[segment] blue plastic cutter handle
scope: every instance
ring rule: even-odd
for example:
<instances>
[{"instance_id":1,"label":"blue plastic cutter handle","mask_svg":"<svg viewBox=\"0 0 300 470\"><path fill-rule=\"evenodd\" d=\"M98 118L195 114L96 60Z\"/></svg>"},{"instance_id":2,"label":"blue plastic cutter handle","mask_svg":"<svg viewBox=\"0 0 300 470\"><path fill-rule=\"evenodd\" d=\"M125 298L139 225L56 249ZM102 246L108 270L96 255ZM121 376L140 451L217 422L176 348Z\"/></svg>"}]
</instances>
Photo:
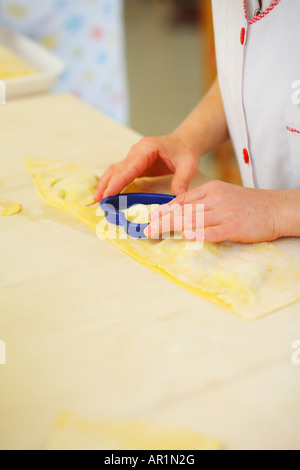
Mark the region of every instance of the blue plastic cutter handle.
<instances>
[{"instance_id":1,"label":"blue plastic cutter handle","mask_svg":"<svg viewBox=\"0 0 300 470\"><path fill-rule=\"evenodd\" d=\"M144 234L144 230L150 224L138 224L131 222L126 218L124 213L119 211L125 210L134 205L141 204L145 205L160 204L160 205L165 204L173 200L175 196L163 194L147 193L127 193L105 198L101 201L100 206L105 213L107 221L116 225L123 226L128 235L134 238L143 239L147 238Z\"/></svg>"}]
</instances>

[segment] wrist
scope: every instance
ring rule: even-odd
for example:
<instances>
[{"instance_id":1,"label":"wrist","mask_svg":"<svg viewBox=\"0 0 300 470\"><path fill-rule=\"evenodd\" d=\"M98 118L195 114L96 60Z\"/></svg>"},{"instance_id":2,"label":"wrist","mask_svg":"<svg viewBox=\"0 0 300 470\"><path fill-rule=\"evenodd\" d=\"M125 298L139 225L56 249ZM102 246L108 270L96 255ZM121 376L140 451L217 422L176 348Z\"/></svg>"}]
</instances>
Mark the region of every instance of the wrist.
<instances>
[{"instance_id":1,"label":"wrist","mask_svg":"<svg viewBox=\"0 0 300 470\"><path fill-rule=\"evenodd\" d=\"M279 237L300 237L300 189L295 190L291 190L277 191L278 195L278 201L275 207L275 213L277 229L279 233Z\"/></svg>"},{"instance_id":2,"label":"wrist","mask_svg":"<svg viewBox=\"0 0 300 470\"><path fill-rule=\"evenodd\" d=\"M200 159L206 152L204 144L201 140L200 136L195 134L189 127L182 124L171 134L173 138L179 141L186 147L194 154L196 158Z\"/></svg>"}]
</instances>

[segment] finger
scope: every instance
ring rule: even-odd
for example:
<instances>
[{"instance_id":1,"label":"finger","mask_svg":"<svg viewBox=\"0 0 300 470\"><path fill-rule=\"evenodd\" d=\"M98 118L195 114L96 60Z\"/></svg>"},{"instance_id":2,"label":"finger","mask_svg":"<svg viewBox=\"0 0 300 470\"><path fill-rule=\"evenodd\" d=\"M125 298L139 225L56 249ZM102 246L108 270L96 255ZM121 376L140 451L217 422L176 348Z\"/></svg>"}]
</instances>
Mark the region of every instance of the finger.
<instances>
[{"instance_id":1,"label":"finger","mask_svg":"<svg viewBox=\"0 0 300 470\"><path fill-rule=\"evenodd\" d=\"M228 225L224 224L222 225L218 225L211 227L209 227L205 228L204 233L204 241L207 243L216 243L228 240L230 240L230 229Z\"/></svg>"},{"instance_id":2,"label":"finger","mask_svg":"<svg viewBox=\"0 0 300 470\"><path fill-rule=\"evenodd\" d=\"M199 229L195 229L189 230L190 229L185 229L183 233L184 238L189 241L199 241L204 242L204 229L202 228Z\"/></svg>"},{"instance_id":3,"label":"finger","mask_svg":"<svg viewBox=\"0 0 300 470\"><path fill-rule=\"evenodd\" d=\"M135 147L132 147L129 153L125 159L121 162L116 165L111 165L101 179L100 179L96 194L97 200L101 199L110 195L111 194L107 194L107 190L113 177L117 174L120 174L123 170L129 163L130 159L134 157L135 153Z\"/></svg>"},{"instance_id":4,"label":"finger","mask_svg":"<svg viewBox=\"0 0 300 470\"><path fill-rule=\"evenodd\" d=\"M124 169L123 171L115 173L110 180L104 194L105 197L109 196L113 196L119 194L127 186L137 178L141 174L139 165L133 165L135 166L130 166Z\"/></svg>"},{"instance_id":5,"label":"finger","mask_svg":"<svg viewBox=\"0 0 300 470\"><path fill-rule=\"evenodd\" d=\"M143 233L149 238L156 238L160 235L164 233L168 233L176 231L182 232L183 228L183 214L179 211L160 218L150 223Z\"/></svg>"},{"instance_id":6,"label":"finger","mask_svg":"<svg viewBox=\"0 0 300 470\"><path fill-rule=\"evenodd\" d=\"M198 164L193 157L188 158L184 159L180 162L176 168L174 177L173 178L171 187L174 194L177 196L184 193L188 190L191 181L197 172L198 168Z\"/></svg>"},{"instance_id":7,"label":"finger","mask_svg":"<svg viewBox=\"0 0 300 470\"><path fill-rule=\"evenodd\" d=\"M160 206L156 209L151 212L150 216L150 220L153 221L164 216L164 215L169 213L178 209L179 211L184 206L182 206L179 204L173 203L171 207L171 203L167 203Z\"/></svg>"},{"instance_id":8,"label":"finger","mask_svg":"<svg viewBox=\"0 0 300 470\"><path fill-rule=\"evenodd\" d=\"M203 204L197 205L177 206L174 211L173 209L170 213L166 214L159 218L152 220L148 227L147 232L147 236L152 237L156 237L162 233L177 232L181 232L185 230L199 230L204 228L204 213Z\"/></svg>"},{"instance_id":9,"label":"finger","mask_svg":"<svg viewBox=\"0 0 300 470\"><path fill-rule=\"evenodd\" d=\"M152 212L150 216L150 220L153 220L164 215L170 213L168 212L174 211L175 206L186 206L190 204L196 208L192 210L202 210L202 206L206 209L206 193L204 188L200 187L192 190L177 197L168 203L160 206L160 207Z\"/></svg>"},{"instance_id":10,"label":"finger","mask_svg":"<svg viewBox=\"0 0 300 470\"><path fill-rule=\"evenodd\" d=\"M115 165L111 165L107 170L102 176L99 181L98 185L94 198L95 202L100 202L103 198L103 194L115 170Z\"/></svg>"},{"instance_id":11,"label":"finger","mask_svg":"<svg viewBox=\"0 0 300 470\"><path fill-rule=\"evenodd\" d=\"M204 204L195 204L197 205L186 206L186 204L183 208L183 231L184 237L188 240L196 240L203 239L204 235L204 227L206 228L212 226L221 225L223 222L223 218L219 211L216 210L204 211ZM187 207L189 209L187 212ZM165 219L167 216L165 214ZM177 229L178 232L178 226Z\"/></svg>"},{"instance_id":12,"label":"finger","mask_svg":"<svg viewBox=\"0 0 300 470\"><path fill-rule=\"evenodd\" d=\"M217 210L205 210L204 215L204 226L207 227L211 227L224 224L226 222L224 214Z\"/></svg>"},{"instance_id":13,"label":"finger","mask_svg":"<svg viewBox=\"0 0 300 470\"><path fill-rule=\"evenodd\" d=\"M155 152L151 152L151 153L142 157L135 152L130 155L124 162L124 165L122 171L116 172L111 179L104 194L106 196L112 196L118 194L127 186L143 173L147 168L153 164L157 157L157 155Z\"/></svg>"},{"instance_id":14,"label":"finger","mask_svg":"<svg viewBox=\"0 0 300 470\"><path fill-rule=\"evenodd\" d=\"M189 220L185 221L184 226L184 238L188 240L204 240L204 226L205 230L209 227L221 226L224 222L224 216L219 211L215 210L201 211L201 208L205 207L202 205L197 205L197 207L193 209L193 217ZM200 209L196 210L199 206Z\"/></svg>"},{"instance_id":15,"label":"finger","mask_svg":"<svg viewBox=\"0 0 300 470\"><path fill-rule=\"evenodd\" d=\"M154 161L152 165L143 172L140 176L143 177L151 177L159 175L161 176L165 175L169 175L175 172L175 168L172 162L173 161L168 160L167 156L163 156L161 152L160 151L159 157Z\"/></svg>"}]
</instances>

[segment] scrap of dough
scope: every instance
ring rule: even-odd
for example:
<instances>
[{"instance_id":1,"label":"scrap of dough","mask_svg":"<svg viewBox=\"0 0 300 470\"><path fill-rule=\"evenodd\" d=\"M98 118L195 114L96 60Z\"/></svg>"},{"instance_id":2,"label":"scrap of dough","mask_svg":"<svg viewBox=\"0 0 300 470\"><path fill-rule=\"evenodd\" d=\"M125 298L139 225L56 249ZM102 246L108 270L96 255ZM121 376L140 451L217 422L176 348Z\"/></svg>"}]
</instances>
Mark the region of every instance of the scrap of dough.
<instances>
[{"instance_id":1,"label":"scrap of dough","mask_svg":"<svg viewBox=\"0 0 300 470\"><path fill-rule=\"evenodd\" d=\"M0 79L16 78L18 77L32 75L38 73L33 69L20 58L13 52L9 49L3 45L0 45Z\"/></svg>"},{"instance_id":2,"label":"scrap of dough","mask_svg":"<svg viewBox=\"0 0 300 470\"><path fill-rule=\"evenodd\" d=\"M26 165L34 179L39 192L50 205L72 214L96 230L101 236L138 261L148 266L183 287L205 299L227 308L245 320L253 320L284 307L300 299L300 264L287 254L270 243L254 244L243 244L226 242L218 244L205 244L201 250L187 250L185 241L172 238L164 240L138 240L128 237L122 228L108 223L101 212L95 205L88 207L62 198L54 191L53 182L58 180L67 181L70 177L75 181L80 178L97 174L93 169L69 163L41 160L27 160ZM154 193L159 192L169 193L170 177L140 178L123 191L127 193L139 191ZM116 234L116 238L111 237Z\"/></svg>"},{"instance_id":3,"label":"scrap of dough","mask_svg":"<svg viewBox=\"0 0 300 470\"><path fill-rule=\"evenodd\" d=\"M46 446L46 450L160 450L217 450L221 449L221 445L219 441L205 437L197 433L185 430L168 429L157 424L134 421L101 420L95 421L89 421L79 417L70 413L63 413L58 419L55 424Z\"/></svg>"},{"instance_id":4,"label":"scrap of dough","mask_svg":"<svg viewBox=\"0 0 300 470\"><path fill-rule=\"evenodd\" d=\"M22 209L22 207L21 205L16 203L10 206L6 209L1 212L1 216L5 217L6 216L11 216L20 213Z\"/></svg>"}]
</instances>

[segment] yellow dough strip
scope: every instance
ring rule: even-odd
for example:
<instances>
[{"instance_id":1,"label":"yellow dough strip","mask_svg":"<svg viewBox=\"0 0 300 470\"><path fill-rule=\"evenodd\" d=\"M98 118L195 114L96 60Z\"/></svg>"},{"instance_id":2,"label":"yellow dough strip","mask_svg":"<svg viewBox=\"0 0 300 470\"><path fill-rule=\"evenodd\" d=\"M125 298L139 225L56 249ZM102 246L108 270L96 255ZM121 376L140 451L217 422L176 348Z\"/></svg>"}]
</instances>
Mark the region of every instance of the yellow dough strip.
<instances>
[{"instance_id":1,"label":"yellow dough strip","mask_svg":"<svg viewBox=\"0 0 300 470\"><path fill-rule=\"evenodd\" d=\"M123 239L119 237L115 239L110 238L110 232L106 233L101 226L104 216L97 215L97 206L88 204L95 191L97 180L97 170L79 165L48 160L28 159L25 165L33 177L38 191L45 201L52 206L71 214L94 229L100 235L131 257L196 295L231 311L246 320L253 320L300 300L300 264L281 250L268 243L248 245L230 243L216 244L205 244L202 250L196 251L185 250L185 241L171 239L162 241L150 240ZM169 181L162 178L144 178L136 181L126 189L126 192L167 192ZM109 224L109 230L116 230L117 235L125 235L122 228Z\"/></svg>"},{"instance_id":2,"label":"yellow dough strip","mask_svg":"<svg viewBox=\"0 0 300 470\"><path fill-rule=\"evenodd\" d=\"M33 177L37 191L47 203L53 207L64 211L74 216L94 230L96 230L101 217L97 216L95 208L80 207L70 202L49 196L49 194L45 187L45 184L40 177L38 173L32 173L31 168L31 159L27 159L25 165ZM178 279L167 272L162 268L154 265L143 260L137 255L135 251L128 246L124 244L122 240L106 238L107 241L116 246L124 253L128 255L137 261L149 267L154 271L158 273L177 285L184 288L193 294L198 296L219 306L232 311L232 310L229 304L202 290L194 287ZM126 188L126 192L130 192L130 188ZM53 164L52 159L49 164ZM54 186L52 182L50 186Z\"/></svg>"}]
</instances>

